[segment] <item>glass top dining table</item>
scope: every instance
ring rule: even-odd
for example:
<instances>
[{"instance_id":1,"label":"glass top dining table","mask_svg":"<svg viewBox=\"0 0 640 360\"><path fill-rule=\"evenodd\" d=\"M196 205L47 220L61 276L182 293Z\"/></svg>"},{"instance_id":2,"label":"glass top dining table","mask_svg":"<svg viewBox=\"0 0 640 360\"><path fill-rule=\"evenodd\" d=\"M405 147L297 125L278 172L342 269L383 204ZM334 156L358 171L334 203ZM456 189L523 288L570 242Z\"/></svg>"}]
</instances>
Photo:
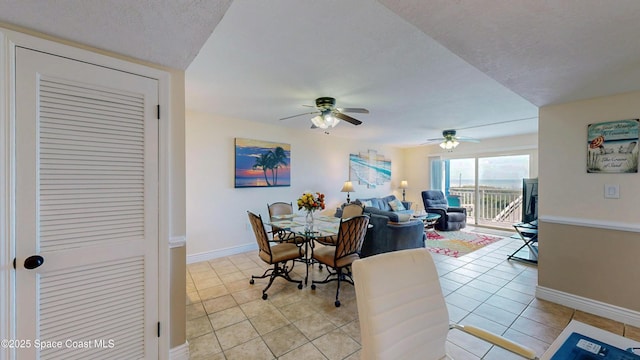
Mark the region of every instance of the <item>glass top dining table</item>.
<instances>
[{"instance_id":1,"label":"glass top dining table","mask_svg":"<svg viewBox=\"0 0 640 360\"><path fill-rule=\"evenodd\" d=\"M310 239L337 235L341 219L336 217L322 215L314 216L313 228L307 229L305 214L289 214L287 215L274 215L266 224L289 231L297 235L303 236Z\"/></svg>"},{"instance_id":2,"label":"glass top dining table","mask_svg":"<svg viewBox=\"0 0 640 360\"><path fill-rule=\"evenodd\" d=\"M305 238L304 247L305 245L305 256L304 260L306 267L305 286L308 282L309 266L314 262L312 257L314 245L313 240L325 237L334 236L338 234L341 219L336 217L320 215L314 217L313 226L310 230L307 226L305 214L288 214L286 215L274 215L266 224L292 233ZM311 254L308 253L311 247Z\"/></svg>"}]
</instances>

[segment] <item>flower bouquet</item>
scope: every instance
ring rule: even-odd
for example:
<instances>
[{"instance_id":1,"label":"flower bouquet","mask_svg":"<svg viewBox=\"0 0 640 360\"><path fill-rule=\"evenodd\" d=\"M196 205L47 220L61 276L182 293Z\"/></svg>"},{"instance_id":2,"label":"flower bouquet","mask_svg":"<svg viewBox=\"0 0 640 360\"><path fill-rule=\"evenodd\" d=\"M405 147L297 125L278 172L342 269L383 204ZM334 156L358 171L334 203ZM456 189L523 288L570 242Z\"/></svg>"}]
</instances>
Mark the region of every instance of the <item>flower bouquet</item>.
<instances>
[{"instance_id":1,"label":"flower bouquet","mask_svg":"<svg viewBox=\"0 0 640 360\"><path fill-rule=\"evenodd\" d=\"M318 210L325 209L325 203L324 201L325 195L316 191L315 195L309 192L306 192L297 200L298 210L304 209L308 212L312 212Z\"/></svg>"},{"instance_id":2,"label":"flower bouquet","mask_svg":"<svg viewBox=\"0 0 640 360\"><path fill-rule=\"evenodd\" d=\"M313 211L325 209L324 194L317 192L315 194L308 192L306 192L297 200L298 210L305 209L306 213L306 231L313 231Z\"/></svg>"}]
</instances>

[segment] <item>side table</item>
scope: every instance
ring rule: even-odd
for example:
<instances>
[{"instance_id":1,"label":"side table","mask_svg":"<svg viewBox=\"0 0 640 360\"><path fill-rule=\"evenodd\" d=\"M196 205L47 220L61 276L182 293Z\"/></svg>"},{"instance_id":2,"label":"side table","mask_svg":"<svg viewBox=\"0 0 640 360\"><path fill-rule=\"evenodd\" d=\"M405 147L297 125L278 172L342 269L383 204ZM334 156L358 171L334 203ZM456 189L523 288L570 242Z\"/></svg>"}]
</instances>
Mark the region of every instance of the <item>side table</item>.
<instances>
[{"instance_id":1,"label":"side table","mask_svg":"<svg viewBox=\"0 0 640 360\"><path fill-rule=\"evenodd\" d=\"M421 214L413 215L412 218L420 220L424 223L425 230L434 229L435 225L440 220L441 216L441 215L433 213L430 213L426 214Z\"/></svg>"},{"instance_id":2,"label":"side table","mask_svg":"<svg viewBox=\"0 0 640 360\"><path fill-rule=\"evenodd\" d=\"M538 248L537 244L538 240L538 229L537 222L533 222L531 223L518 223L513 225L518 235L523 240L524 244L511 254L508 256L508 260L518 260L534 264L538 264ZM520 254L521 250L526 254ZM526 247L528 251L523 251Z\"/></svg>"},{"instance_id":3,"label":"side table","mask_svg":"<svg viewBox=\"0 0 640 360\"><path fill-rule=\"evenodd\" d=\"M542 360L568 359L567 349L573 355L572 359L594 359L596 358L604 360L612 359L637 359L639 356L637 351L640 350L640 342L615 334L575 320L570 322L540 358ZM584 345L580 348L570 341L573 333L580 335L580 337L587 337L595 340L596 345L600 346L599 350L597 356L591 347L591 352L585 351ZM567 344L568 340L571 343ZM619 349L611 348L615 347Z\"/></svg>"}]
</instances>

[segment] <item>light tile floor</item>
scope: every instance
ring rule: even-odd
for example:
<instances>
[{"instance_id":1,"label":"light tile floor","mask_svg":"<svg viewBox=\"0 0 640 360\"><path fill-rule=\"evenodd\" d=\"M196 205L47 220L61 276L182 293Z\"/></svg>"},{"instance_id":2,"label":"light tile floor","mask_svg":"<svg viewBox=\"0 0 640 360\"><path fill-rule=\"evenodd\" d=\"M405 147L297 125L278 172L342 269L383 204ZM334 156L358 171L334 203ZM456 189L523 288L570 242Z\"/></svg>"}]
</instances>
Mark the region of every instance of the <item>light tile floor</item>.
<instances>
[{"instance_id":1,"label":"light tile floor","mask_svg":"<svg viewBox=\"0 0 640 360\"><path fill-rule=\"evenodd\" d=\"M268 301L261 300L261 291L268 280L256 280L254 285L248 284L251 274L261 275L267 266L257 257L257 251L187 265L187 336L191 359L300 359L360 359L360 334L354 288L348 284L341 287L341 308L334 307L335 284L319 285L314 292L308 286L300 290L292 283L277 279L268 292ZM537 267L505 259L523 242L508 237L475 252L458 258L434 255L452 321L479 326L533 348L540 356L572 318L640 341L640 329L614 321L534 298L535 287L537 283ZM456 359L494 359L505 360L519 358L499 348L493 347L470 336L454 330L450 332L447 346L449 354ZM312 267L309 276L322 280L327 273ZM294 269L297 278L304 278L304 266L297 264Z\"/></svg>"}]
</instances>

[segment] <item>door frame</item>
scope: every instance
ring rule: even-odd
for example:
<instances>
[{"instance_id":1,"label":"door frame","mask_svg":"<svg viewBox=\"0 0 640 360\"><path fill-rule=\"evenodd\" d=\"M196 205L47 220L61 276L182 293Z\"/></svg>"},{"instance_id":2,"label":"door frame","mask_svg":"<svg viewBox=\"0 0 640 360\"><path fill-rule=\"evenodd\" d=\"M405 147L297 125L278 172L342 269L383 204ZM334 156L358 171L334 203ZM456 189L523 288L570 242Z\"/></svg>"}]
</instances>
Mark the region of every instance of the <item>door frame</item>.
<instances>
[{"instance_id":1,"label":"door frame","mask_svg":"<svg viewBox=\"0 0 640 360\"><path fill-rule=\"evenodd\" d=\"M15 307L15 272L12 267L15 256L15 203L17 194L15 192L15 99L15 47L23 47L93 64L158 80L160 113L158 132L158 296L158 319L164 326L159 339L158 349L159 359L164 360L169 358L170 320L170 294L169 287L170 277L169 258L171 213L169 179L170 171L170 146L172 142L170 138L171 110L171 75L165 71L103 55L89 50L67 45L0 27L0 96L0 255L0 293L9 296L0 296L0 339L15 339L16 314ZM16 354L9 349L0 347L0 360L13 359Z\"/></svg>"}]
</instances>

